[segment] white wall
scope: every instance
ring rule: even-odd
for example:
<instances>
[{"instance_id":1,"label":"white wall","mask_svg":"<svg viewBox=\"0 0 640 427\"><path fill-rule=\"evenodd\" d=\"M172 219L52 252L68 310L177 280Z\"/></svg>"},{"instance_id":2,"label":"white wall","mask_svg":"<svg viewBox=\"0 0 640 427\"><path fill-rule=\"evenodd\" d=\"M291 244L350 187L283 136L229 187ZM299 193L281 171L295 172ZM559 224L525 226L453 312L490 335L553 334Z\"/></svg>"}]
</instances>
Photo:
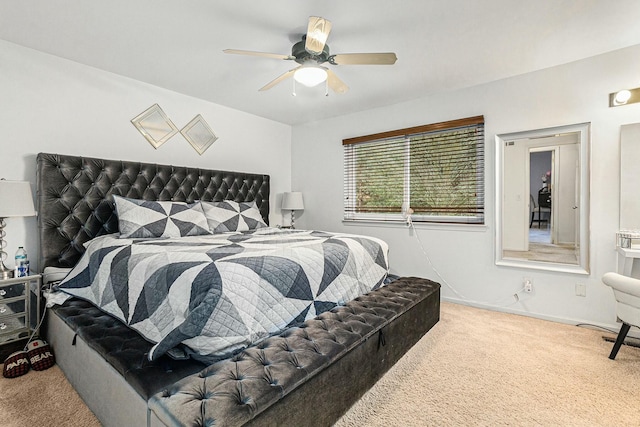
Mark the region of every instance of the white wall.
<instances>
[{"instance_id":1,"label":"white wall","mask_svg":"<svg viewBox=\"0 0 640 427\"><path fill-rule=\"evenodd\" d=\"M391 272L403 275L416 275L444 282L434 272L411 231L403 226L346 225L342 223L343 177L341 140L345 138L484 114L486 142L486 226L472 229L468 227L420 226L418 233L435 268L458 293L443 285L443 297L449 299L568 322L584 321L606 325L615 325L614 300L611 290L601 283L602 274L616 268L615 233L618 229L619 191L619 138L621 124L640 121L640 104L614 108L608 108L608 94L623 88L638 86L640 78L640 45L589 59L450 93L443 93L395 105L294 127L292 143L292 186L305 194L305 210L298 222L299 227L369 234L385 239L390 245ZM494 211L495 135L591 121L591 272L589 276L495 266L494 261ZM523 277L533 278L534 292L515 303L512 294L522 287ZM575 296L575 283L586 283L587 297ZM339 96L358 96L354 92Z\"/></svg>"},{"instance_id":2,"label":"white wall","mask_svg":"<svg viewBox=\"0 0 640 427\"><path fill-rule=\"evenodd\" d=\"M504 180L503 187L503 250L528 251L528 238L530 218L530 198L525 189L527 180L528 171L529 144L525 141L517 141L512 145L504 146L504 176L509 178Z\"/></svg>"},{"instance_id":3,"label":"white wall","mask_svg":"<svg viewBox=\"0 0 640 427\"><path fill-rule=\"evenodd\" d=\"M282 224L282 214L276 203L276 195L291 189L291 127L269 120L166 90L2 41L0 41L0 176L10 180L30 180L35 195L35 162L37 152L45 152L206 168L269 174L271 178L270 224ZM219 138L201 157L179 133L156 150L147 141L129 121L154 103L158 103L180 130L197 114L201 114ZM6 230L8 260L5 264L11 268L15 251L18 245L25 245L33 264L37 259L37 224L35 218L8 218Z\"/></svg>"}]
</instances>

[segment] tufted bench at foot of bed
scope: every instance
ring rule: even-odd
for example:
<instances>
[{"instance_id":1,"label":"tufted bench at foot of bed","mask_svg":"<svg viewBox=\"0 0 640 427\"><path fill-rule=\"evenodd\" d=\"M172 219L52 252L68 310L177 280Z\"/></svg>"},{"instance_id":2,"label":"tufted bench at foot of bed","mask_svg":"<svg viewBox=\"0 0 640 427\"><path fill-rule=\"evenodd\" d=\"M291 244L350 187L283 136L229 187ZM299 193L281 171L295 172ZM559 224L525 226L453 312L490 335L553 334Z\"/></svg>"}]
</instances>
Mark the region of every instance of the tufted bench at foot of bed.
<instances>
[{"instance_id":1,"label":"tufted bench at foot of bed","mask_svg":"<svg viewBox=\"0 0 640 427\"><path fill-rule=\"evenodd\" d=\"M440 304L440 285L427 279L405 277L317 317L248 348L231 359L223 360L179 381L151 397L148 403L151 411L151 424L159 426L237 426L244 425L267 426L327 426L332 424L342 415L439 320Z\"/></svg>"}]
</instances>

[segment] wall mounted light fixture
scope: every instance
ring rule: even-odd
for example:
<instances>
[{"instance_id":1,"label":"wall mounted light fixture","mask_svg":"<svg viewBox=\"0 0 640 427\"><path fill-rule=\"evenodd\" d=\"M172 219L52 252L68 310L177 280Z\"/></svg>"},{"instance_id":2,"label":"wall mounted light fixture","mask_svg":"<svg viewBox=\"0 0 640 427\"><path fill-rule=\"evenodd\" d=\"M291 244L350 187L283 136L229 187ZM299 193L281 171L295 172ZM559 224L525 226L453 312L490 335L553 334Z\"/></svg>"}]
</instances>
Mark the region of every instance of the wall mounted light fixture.
<instances>
[{"instance_id":1,"label":"wall mounted light fixture","mask_svg":"<svg viewBox=\"0 0 640 427\"><path fill-rule=\"evenodd\" d=\"M615 92L609 94L609 106L614 107L636 103L640 102L640 88L635 88L633 89L625 89Z\"/></svg>"}]
</instances>

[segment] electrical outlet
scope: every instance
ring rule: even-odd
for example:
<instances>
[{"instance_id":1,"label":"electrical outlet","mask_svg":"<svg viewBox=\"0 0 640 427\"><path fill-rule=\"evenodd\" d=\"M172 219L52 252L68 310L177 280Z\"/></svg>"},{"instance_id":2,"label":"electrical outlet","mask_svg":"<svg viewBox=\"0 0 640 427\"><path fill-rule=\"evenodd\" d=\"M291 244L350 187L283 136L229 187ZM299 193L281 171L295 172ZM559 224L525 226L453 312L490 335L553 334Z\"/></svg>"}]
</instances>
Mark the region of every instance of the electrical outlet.
<instances>
[{"instance_id":1,"label":"electrical outlet","mask_svg":"<svg viewBox=\"0 0 640 427\"><path fill-rule=\"evenodd\" d=\"M586 297L586 285L583 283L576 283L575 288L575 292L576 296L585 297Z\"/></svg>"},{"instance_id":2,"label":"electrical outlet","mask_svg":"<svg viewBox=\"0 0 640 427\"><path fill-rule=\"evenodd\" d=\"M533 290L533 283L532 279L528 278L523 278L523 283L524 291L528 293L531 293Z\"/></svg>"}]
</instances>

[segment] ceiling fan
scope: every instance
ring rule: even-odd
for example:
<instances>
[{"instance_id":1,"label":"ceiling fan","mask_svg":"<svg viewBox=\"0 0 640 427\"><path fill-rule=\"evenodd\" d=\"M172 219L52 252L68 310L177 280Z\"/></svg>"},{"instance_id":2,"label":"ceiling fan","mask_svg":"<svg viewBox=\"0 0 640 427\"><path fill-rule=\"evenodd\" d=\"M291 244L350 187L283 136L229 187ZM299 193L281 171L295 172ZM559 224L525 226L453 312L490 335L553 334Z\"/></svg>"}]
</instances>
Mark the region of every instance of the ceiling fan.
<instances>
[{"instance_id":1,"label":"ceiling fan","mask_svg":"<svg viewBox=\"0 0 640 427\"><path fill-rule=\"evenodd\" d=\"M295 81L310 87L315 86L326 81L327 86L337 93L345 93L349 88L332 70L323 65L327 63L333 65L391 65L395 63L397 58L395 53L362 53L330 54L329 46L326 42L332 27L331 22L323 18L311 16L308 23L307 33L302 36L302 40L294 44L290 55L277 54L233 49L225 49L223 53L255 56L286 60L293 60L300 65L284 73L258 90L263 91L270 89L285 79L293 76Z\"/></svg>"}]
</instances>

